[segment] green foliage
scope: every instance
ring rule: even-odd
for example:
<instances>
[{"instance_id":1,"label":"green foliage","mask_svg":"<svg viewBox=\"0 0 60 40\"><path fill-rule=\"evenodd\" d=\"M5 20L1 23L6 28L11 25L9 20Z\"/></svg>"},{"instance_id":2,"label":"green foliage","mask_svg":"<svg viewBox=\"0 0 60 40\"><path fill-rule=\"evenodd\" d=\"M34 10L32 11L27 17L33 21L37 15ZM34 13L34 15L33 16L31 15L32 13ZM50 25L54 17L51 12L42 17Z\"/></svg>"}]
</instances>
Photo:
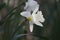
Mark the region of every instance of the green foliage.
<instances>
[{"instance_id":1,"label":"green foliage","mask_svg":"<svg viewBox=\"0 0 60 40\"><path fill-rule=\"evenodd\" d=\"M16 33L19 34L19 35L22 34L20 37L25 35L24 34L26 34L24 32L25 31L25 28L23 29L23 23L25 20L22 16L20 16L20 13L23 10L23 6L25 2L20 3L17 7L14 7L14 8L10 8L10 6L9 6L9 2L8 2L8 5L3 5L3 4L0 5L0 9L1 9L5 7L7 12L6 13L5 17L1 19L1 21L0 21L0 26L2 28L2 31L3 31L3 36L2 36L2 40L13 40L14 36L16 35ZM5 6L6 6L6 7ZM4 12L4 11L3 11ZM1 35L1 34L0 35ZM17 40L17 39L16 40Z\"/></svg>"}]
</instances>

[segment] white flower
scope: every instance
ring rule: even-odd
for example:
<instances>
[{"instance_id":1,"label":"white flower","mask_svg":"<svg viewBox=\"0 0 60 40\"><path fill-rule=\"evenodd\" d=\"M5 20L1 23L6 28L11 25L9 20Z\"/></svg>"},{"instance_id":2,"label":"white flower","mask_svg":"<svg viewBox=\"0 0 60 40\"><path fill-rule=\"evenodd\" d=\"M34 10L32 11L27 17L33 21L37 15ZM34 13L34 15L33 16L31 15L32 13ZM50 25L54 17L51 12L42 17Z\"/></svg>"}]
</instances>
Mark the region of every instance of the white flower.
<instances>
[{"instance_id":1,"label":"white flower","mask_svg":"<svg viewBox=\"0 0 60 40\"><path fill-rule=\"evenodd\" d=\"M25 11L20 13L20 15L24 16L25 17L29 20L30 30L31 33L33 30L33 24L35 24L39 26L43 27L43 24L40 22L44 22L45 20L43 16L41 11L38 11L39 8L38 7L33 11L32 15L30 11ZM36 14L36 12L37 12L37 13Z\"/></svg>"},{"instance_id":2,"label":"white flower","mask_svg":"<svg viewBox=\"0 0 60 40\"><path fill-rule=\"evenodd\" d=\"M39 5L36 1L32 0L28 0L28 2L26 2L26 7L25 5L24 10L29 11L30 11L30 12L35 10L36 7L40 8L39 7Z\"/></svg>"}]
</instances>

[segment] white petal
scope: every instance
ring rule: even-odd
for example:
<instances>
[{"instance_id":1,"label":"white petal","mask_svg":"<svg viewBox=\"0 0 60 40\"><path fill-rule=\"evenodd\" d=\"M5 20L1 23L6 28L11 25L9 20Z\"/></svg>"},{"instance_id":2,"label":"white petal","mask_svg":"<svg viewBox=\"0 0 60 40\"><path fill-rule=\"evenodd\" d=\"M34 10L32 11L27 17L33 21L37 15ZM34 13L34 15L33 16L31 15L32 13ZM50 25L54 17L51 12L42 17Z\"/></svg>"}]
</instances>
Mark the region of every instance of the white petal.
<instances>
[{"instance_id":1,"label":"white petal","mask_svg":"<svg viewBox=\"0 0 60 40\"><path fill-rule=\"evenodd\" d=\"M38 11L39 7L38 7L33 11L32 15L33 19L33 21L36 21L36 12Z\"/></svg>"},{"instance_id":2,"label":"white petal","mask_svg":"<svg viewBox=\"0 0 60 40\"><path fill-rule=\"evenodd\" d=\"M39 22L44 22L45 20L45 19L42 14L42 11L38 11L36 15L36 20L41 21Z\"/></svg>"},{"instance_id":3,"label":"white petal","mask_svg":"<svg viewBox=\"0 0 60 40\"><path fill-rule=\"evenodd\" d=\"M26 2L26 6L23 8L27 11L34 11L36 7L39 7L39 5L36 1L32 0L28 0L28 2Z\"/></svg>"},{"instance_id":4,"label":"white petal","mask_svg":"<svg viewBox=\"0 0 60 40\"><path fill-rule=\"evenodd\" d=\"M32 14L32 15L36 14L37 10L38 12L39 7L36 7Z\"/></svg>"},{"instance_id":5,"label":"white petal","mask_svg":"<svg viewBox=\"0 0 60 40\"><path fill-rule=\"evenodd\" d=\"M30 2L31 1L35 1L33 0L27 0Z\"/></svg>"},{"instance_id":6,"label":"white petal","mask_svg":"<svg viewBox=\"0 0 60 40\"><path fill-rule=\"evenodd\" d=\"M33 32L33 23L29 22L30 28L30 32Z\"/></svg>"},{"instance_id":7,"label":"white petal","mask_svg":"<svg viewBox=\"0 0 60 40\"><path fill-rule=\"evenodd\" d=\"M19 14L27 18L32 15L31 14L31 13L27 11L24 11Z\"/></svg>"},{"instance_id":8,"label":"white petal","mask_svg":"<svg viewBox=\"0 0 60 40\"><path fill-rule=\"evenodd\" d=\"M26 2L26 4L24 8L24 10L26 10L28 6L28 2Z\"/></svg>"},{"instance_id":9,"label":"white petal","mask_svg":"<svg viewBox=\"0 0 60 40\"><path fill-rule=\"evenodd\" d=\"M42 11L39 11L36 13L42 15Z\"/></svg>"},{"instance_id":10,"label":"white petal","mask_svg":"<svg viewBox=\"0 0 60 40\"><path fill-rule=\"evenodd\" d=\"M39 26L43 27L43 24L39 22L35 21L34 23Z\"/></svg>"}]
</instances>

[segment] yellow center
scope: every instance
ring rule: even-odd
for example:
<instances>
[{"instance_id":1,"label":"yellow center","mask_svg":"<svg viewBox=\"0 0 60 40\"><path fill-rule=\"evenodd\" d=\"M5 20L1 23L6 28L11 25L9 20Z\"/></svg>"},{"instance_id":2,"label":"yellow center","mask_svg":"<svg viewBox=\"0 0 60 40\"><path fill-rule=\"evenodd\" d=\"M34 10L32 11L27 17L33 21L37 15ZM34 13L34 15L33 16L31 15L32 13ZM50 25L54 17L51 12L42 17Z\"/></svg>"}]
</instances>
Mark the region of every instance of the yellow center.
<instances>
[{"instance_id":1,"label":"yellow center","mask_svg":"<svg viewBox=\"0 0 60 40\"><path fill-rule=\"evenodd\" d=\"M31 16L27 18L29 21L32 21L32 16Z\"/></svg>"}]
</instances>

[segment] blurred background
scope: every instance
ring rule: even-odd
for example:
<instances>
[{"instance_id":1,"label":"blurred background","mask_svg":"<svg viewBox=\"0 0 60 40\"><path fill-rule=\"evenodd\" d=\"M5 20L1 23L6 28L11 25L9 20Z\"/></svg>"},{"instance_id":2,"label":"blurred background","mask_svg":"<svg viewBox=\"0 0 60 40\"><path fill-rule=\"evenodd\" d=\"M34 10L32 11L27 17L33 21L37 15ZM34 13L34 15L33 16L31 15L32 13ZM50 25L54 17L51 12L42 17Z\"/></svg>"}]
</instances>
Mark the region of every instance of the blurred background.
<instances>
[{"instance_id":1,"label":"blurred background","mask_svg":"<svg viewBox=\"0 0 60 40\"><path fill-rule=\"evenodd\" d=\"M43 22L44 27L43 28L38 26L34 24L34 29L32 33L29 31L29 28L28 21L26 21L26 19L20 15L20 11L21 13L24 9L25 3L28 1L26 0L0 0L0 40L60 40L60 24L59 26L60 22L60 0L34 0L37 1L39 3L40 7L39 11L40 10L41 10L44 16L45 20L44 24Z\"/></svg>"}]
</instances>

